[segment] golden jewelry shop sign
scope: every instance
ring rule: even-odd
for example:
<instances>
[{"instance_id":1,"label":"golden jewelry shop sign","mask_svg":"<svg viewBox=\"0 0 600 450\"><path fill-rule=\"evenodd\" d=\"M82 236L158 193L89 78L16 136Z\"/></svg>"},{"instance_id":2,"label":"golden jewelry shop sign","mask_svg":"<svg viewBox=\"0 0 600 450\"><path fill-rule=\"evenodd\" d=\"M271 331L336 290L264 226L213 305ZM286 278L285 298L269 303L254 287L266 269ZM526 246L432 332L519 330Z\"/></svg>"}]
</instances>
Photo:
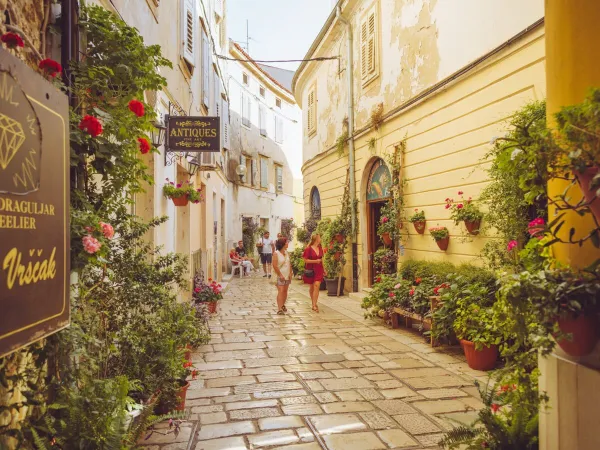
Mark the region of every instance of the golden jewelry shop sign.
<instances>
[{"instance_id":1,"label":"golden jewelry shop sign","mask_svg":"<svg viewBox=\"0 0 600 450\"><path fill-rule=\"evenodd\" d=\"M181 116L179 117L169 117L168 121L167 138L167 147L169 151L174 152L178 151L187 152L221 152L220 127L220 117L190 116Z\"/></svg>"},{"instance_id":2,"label":"golden jewelry shop sign","mask_svg":"<svg viewBox=\"0 0 600 450\"><path fill-rule=\"evenodd\" d=\"M5 50L0 49L0 357L68 326L70 317L68 280L69 270L69 155L68 102L66 96L35 72Z\"/></svg>"}]
</instances>

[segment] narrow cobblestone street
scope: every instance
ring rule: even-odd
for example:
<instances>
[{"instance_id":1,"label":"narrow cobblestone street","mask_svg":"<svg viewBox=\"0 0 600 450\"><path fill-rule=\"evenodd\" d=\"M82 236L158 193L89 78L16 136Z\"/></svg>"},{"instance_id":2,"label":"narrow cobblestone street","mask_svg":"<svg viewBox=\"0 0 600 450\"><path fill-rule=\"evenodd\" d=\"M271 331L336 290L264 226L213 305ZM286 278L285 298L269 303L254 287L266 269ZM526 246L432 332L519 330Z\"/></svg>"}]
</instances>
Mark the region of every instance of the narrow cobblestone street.
<instances>
[{"instance_id":1,"label":"narrow cobblestone street","mask_svg":"<svg viewBox=\"0 0 600 450\"><path fill-rule=\"evenodd\" d=\"M191 413L178 436L153 434L147 441L148 450L194 450L283 448L291 450L341 449L435 448L444 430L452 424L472 420L481 405L472 379L486 374L470 370L457 351L450 353L433 349L411 331L387 329L376 322L362 319L358 302L351 299L321 297L321 313L313 313L303 285L295 282L291 289L287 316L276 316L275 289L262 278L235 279L230 282L219 312L211 321L212 341L193 354L193 362L201 374L188 390L186 407Z\"/></svg>"}]
</instances>

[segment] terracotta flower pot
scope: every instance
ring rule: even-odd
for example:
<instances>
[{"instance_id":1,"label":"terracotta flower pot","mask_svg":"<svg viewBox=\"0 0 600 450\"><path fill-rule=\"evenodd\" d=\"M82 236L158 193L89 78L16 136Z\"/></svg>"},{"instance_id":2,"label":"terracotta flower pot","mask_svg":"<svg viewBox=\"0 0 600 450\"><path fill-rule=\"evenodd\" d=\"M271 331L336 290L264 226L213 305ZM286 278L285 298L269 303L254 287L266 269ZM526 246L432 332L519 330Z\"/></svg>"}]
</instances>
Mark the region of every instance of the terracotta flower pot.
<instances>
[{"instance_id":1,"label":"terracotta flower pot","mask_svg":"<svg viewBox=\"0 0 600 450\"><path fill-rule=\"evenodd\" d=\"M600 198L596 196L596 190L590 189L590 185L595 175L599 172L600 168L598 167L591 167L582 172L574 172L584 196L585 200L596 219L600 221Z\"/></svg>"},{"instance_id":2,"label":"terracotta flower pot","mask_svg":"<svg viewBox=\"0 0 600 450\"><path fill-rule=\"evenodd\" d=\"M382 233L381 237L383 241L385 246L387 247L391 245L393 241L392 240L389 233Z\"/></svg>"},{"instance_id":3,"label":"terracotta flower pot","mask_svg":"<svg viewBox=\"0 0 600 450\"><path fill-rule=\"evenodd\" d=\"M345 238L343 234L339 233L334 236L334 237L338 243L343 243Z\"/></svg>"},{"instance_id":4,"label":"terracotta flower pot","mask_svg":"<svg viewBox=\"0 0 600 450\"><path fill-rule=\"evenodd\" d=\"M417 222L413 222L414 227L417 232L418 233L423 235L426 227L426 221L415 221Z\"/></svg>"},{"instance_id":5,"label":"terracotta flower pot","mask_svg":"<svg viewBox=\"0 0 600 450\"><path fill-rule=\"evenodd\" d=\"M557 339L557 342L562 349L571 356L584 356L592 352L595 347L598 340L597 321L596 317L592 315L580 315L575 318L571 317L559 318L558 323L559 327L562 332L571 335Z\"/></svg>"},{"instance_id":6,"label":"terracotta flower pot","mask_svg":"<svg viewBox=\"0 0 600 450\"><path fill-rule=\"evenodd\" d=\"M483 346L480 350L476 350L475 345L473 342L461 339L460 342L464 352L469 367L474 370L487 371L492 370L495 366L496 361L498 357L498 346L493 344L488 347Z\"/></svg>"},{"instance_id":7,"label":"terracotta flower pot","mask_svg":"<svg viewBox=\"0 0 600 450\"><path fill-rule=\"evenodd\" d=\"M187 205L189 201L187 194L183 196L179 197L172 197L171 199L173 202L175 206L187 206Z\"/></svg>"},{"instance_id":8,"label":"terracotta flower pot","mask_svg":"<svg viewBox=\"0 0 600 450\"><path fill-rule=\"evenodd\" d=\"M179 411L183 411L185 408L186 397L188 388L190 387L190 383L186 381L182 381L186 383L183 386L182 385L177 394L178 400L179 398L179 403L175 410Z\"/></svg>"},{"instance_id":9,"label":"terracotta flower pot","mask_svg":"<svg viewBox=\"0 0 600 450\"><path fill-rule=\"evenodd\" d=\"M335 260L338 261L340 260L341 256L341 252L335 252L334 257Z\"/></svg>"},{"instance_id":10,"label":"terracotta flower pot","mask_svg":"<svg viewBox=\"0 0 600 450\"><path fill-rule=\"evenodd\" d=\"M436 242L441 251L445 251L447 250L449 243L450 236L449 238L449 236L443 239L437 240L436 241Z\"/></svg>"},{"instance_id":11,"label":"terracotta flower pot","mask_svg":"<svg viewBox=\"0 0 600 450\"><path fill-rule=\"evenodd\" d=\"M217 312L217 302L208 302L208 309L209 313L214 314Z\"/></svg>"},{"instance_id":12,"label":"terracotta flower pot","mask_svg":"<svg viewBox=\"0 0 600 450\"><path fill-rule=\"evenodd\" d=\"M470 234L475 235L479 234L480 224L481 226L481 220L469 221L465 220L464 222L467 229Z\"/></svg>"}]
</instances>

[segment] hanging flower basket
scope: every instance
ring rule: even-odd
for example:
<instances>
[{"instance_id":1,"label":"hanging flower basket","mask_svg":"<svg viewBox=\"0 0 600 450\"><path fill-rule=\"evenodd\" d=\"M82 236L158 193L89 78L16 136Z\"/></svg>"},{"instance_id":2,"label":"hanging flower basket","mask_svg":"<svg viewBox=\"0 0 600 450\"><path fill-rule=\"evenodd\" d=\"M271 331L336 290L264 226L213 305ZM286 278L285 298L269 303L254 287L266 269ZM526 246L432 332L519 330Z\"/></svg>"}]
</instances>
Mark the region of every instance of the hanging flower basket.
<instances>
[{"instance_id":1,"label":"hanging flower basket","mask_svg":"<svg viewBox=\"0 0 600 450\"><path fill-rule=\"evenodd\" d=\"M447 250L449 243L449 237L446 237L446 238L438 240L436 240L436 242L441 251L445 251Z\"/></svg>"},{"instance_id":2,"label":"hanging flower basket","mask_svg":"<svg viewBox=\"0 0 600 450\"><path fill-rule=\"evenodd\" d=\"M436 242L438 246L442 251L446 251L448 247L450 237L448 229L445 227L434 227L429 229L430 233L432 237Z\"/></svg>"},{"instance_id":3,"label":"hanging flower basket","mask_svg":"<svg viewBox=\"0 0 600 450\"><path fill-rule=\"evenodd\" d=\"M591 188L592 181L599 171L599 167L589 167L583 172L573 171L578 181L586 202L591 211L596 218L596 219L600 221L600 198L596 194L596 189Z\"/></svg>"},{"instance_id":4,"label":"hanging flower basket","mask_svg":"<svg viewBox=\"0 0 600 450\"><path fill-rule=\"evenodd\" d=\"M424 233L426 226L426 221L414 221L413 224L416 231L420 234L424 234Z\"/></svg>"},{"instance_id":5,"label":"hanging flower basket","mask_svg":"<svg viewBox=\"0 0 600 450\"><path fill-rule=\"evenodd\" d=\"M465 220L464 222L468 232L473 235L475 235L479 234L480 227L481 223L481 220Z\"/></svg>"},{"instance_id":6,"label":"hanging flower basket","mask_svg":"<svg viewBox=\"0 0 600 450\"><path fill-rule=\"evenodd\" d=\"M498 356L498 346L492 344L488 347L484 346L479 350L476 349L473 342L466 340L459 340L463 349L469 367L474 370L487 371L494 369Z\"/></svg>"},{"instance_id":7,"label":"hanging flower basket","mask_svg":"<svg viewBox=\"0 0 600 450\"><path fill-rule=\"evenodd\" d=\"M177 197L172 197L171 200L173 201L174 205L179 207L182 206L187 206L189 202L189 199L187 195L183 195L185 196Z\"/></svg>"},{"instance_id":8,"label":"hanging flower basket","mask_svg":"<svg viewBox=\"0 0 600 450\"><path fill-rule=\"evenodd\" d=\"M597 323L596 317L592 315L580 315L576 317L566 317L558 319L558 324L561 332L571 335L556 339L558 344L569 355L578 357L587 355L592 352L595 347L598 340Z\"/></svg>"},{"instance_id":9,"label":"hanging flower basket","mask_svg":"<svg viewBox=\"0 0 600 450\"><path fill-rule=\"evenodd\" d=\"M381 237L383 241L385 246L388 247L391 245L392 245L393 241L390 235L391 234L386 232L381 234Z\"/></svg>"}]
</instances>

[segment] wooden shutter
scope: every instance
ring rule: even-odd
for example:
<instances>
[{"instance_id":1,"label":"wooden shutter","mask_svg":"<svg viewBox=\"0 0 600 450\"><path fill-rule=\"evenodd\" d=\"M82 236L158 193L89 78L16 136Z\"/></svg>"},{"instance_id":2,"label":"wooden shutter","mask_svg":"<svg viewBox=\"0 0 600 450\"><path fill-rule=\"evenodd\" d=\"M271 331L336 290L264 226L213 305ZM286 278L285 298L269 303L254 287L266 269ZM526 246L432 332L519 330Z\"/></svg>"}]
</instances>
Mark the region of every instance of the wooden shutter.
<instances>
[{"instance_id":1,"label":"wooden shutter","mask_svg":"<svg viewBox=\"0 0 600 450\"><path fill-rule=\"evenodd\" d=\"M368 71L369 75L373 75L375 71L376 67L376 52L377 48L376 43L376 23L375 8L369 13L368 18Z\"/></svg>"},{"instance_id":2,"label":"wooden shutter","mask_svg":"<svg viewBox=\"0 0 600 450\"><path fill-rule=\"evenodd\" d=\"M282 192L283 190L283 168L280 166L276 166L276 178L277 188L276 188L278 192Z\"/></svg>"},{"instance_id":3,"label":"wooden shutter","mask_svg":"<svg viewBox=\"0 0 600 450\"><path fill-rule=\"evenodd\" d=\"M182 9L183 13L182 18L182 31L183 51L182 56L190 65L195 66L195 57L194 59L196 42L196 25L195 2L194 0L183 0L183 5Z\"/></svg>"},{"instance_id":4,"label":"wooden shutter","mask_svg":"<svg viewBox=\"0 0 600 450\"><path fill-rule=\"evenodd\" d=\"M267 136L266 110L264 106L264 105L259 104L259 122L260 134L263 136Z\"/></svg>"},{"instance_id":5,"label":"wooden shutter","mask_svg":"<svg viewBox=\"0 0 600 450\"><path fill-rule=\"evenodd\" d=\"M220 116L221 98L221 88L220 79L217 71L213 67L213 92L214 90L213 96L212 109L212 113L216 115L216 116Z\"/></svg>"},{"instance_id":6,"label":"wooden shutter","mask_svg":"<svg viewBox=\"0 0 600 450\"><path fill-rule=\"evenodd\" d=\"M242 122L244 126L251 127L251 98L248 93L242 92L242 98L241 96L242 104Z\"/></svg>"},{"instance_id":7,"label":"wooden shutter","mask_svg":"<svg viewBox=\"0 0 600 450\"><path fill-rule=\"evenodd\" d=\"M377 17L375 7L373 7L365 17L360 26L361 72L361 77L363 82L368 81L376 74L377 66Z\"/></svg>"},{"instance_id":8,"label":"wooden shutter","mask_svg":"<svg viewBox=\"0 0 600 450\"><path fill-rule=\"evenodd\" d=\"M368 27L367 20L364 20L361 24L361 77L363 80L367 77L368 71L367 66L368 68Z\"/></svg>"},{"instance_id":9,"label":"wooden shutter","mask_svg":"<svg viewBox=\"0 0 600 450\"><path fill-rule=\"evenodd\" d=\"M207 35L203 28L202 33L202 99L203 105L207 108L209 108L210 96L210 63L211 59L210 50L210 44Z\"/></svg>"},{"instance_id":10,"label":"wooden shutter","mask_svg":"<svg viewBox=\"0 0 600 450\"><path fill-rule=\"evenodd\" d=\"M269 181L268 172L268 161L265 157L261 157L260 180L261 178L261 188L263 188L267 189L269 184L268 179Z\"/></svg>"},{"instance_id":11,"label":"wooden shutter","mask_svg":"<svg viewBox=\"0 0 600 450\"><path fill-rule=\"evenodd\" d=\"M257 161L255 157L254 156L251 160L251 178L252 176L251 182L252 186L256 186L258 183L258 166Z\"/></svg>"},{"instance_id":12,"label":"wooden shutter","mask_svg":"<svg viewBox=\"0 0 600 450\"><path fill-rule=\"evenodd\" d=\"M316 111L315 107L316 99L316 91L313 87L310 91L308 95L307 122L307 127L309 132L313 131L315 127L315 115Z\"/></svg>"},{"instance_id":13,"label":"wooden shutter","mask_svg":"<svg viewBox=\"0 0 600 450\"><path fill-rule=\"evenodd\" d=\"M222 116L221 120L222 138L223 147L229 150L231 149L230 144L230 137L229 108L229 104L226 100L222 99Z\"/></svg>"},{"instance_id":14,"label":"wooden shutter","mask_svg":"<svg viewBox=\"0 0 600 450\"><path fill-rule=\"evenodd\" d=\"M275 129L275 141L280 144L283 140L283 119L277 115L275 115L275 121L274 119Z\"/></svg>"}]
</instances>

